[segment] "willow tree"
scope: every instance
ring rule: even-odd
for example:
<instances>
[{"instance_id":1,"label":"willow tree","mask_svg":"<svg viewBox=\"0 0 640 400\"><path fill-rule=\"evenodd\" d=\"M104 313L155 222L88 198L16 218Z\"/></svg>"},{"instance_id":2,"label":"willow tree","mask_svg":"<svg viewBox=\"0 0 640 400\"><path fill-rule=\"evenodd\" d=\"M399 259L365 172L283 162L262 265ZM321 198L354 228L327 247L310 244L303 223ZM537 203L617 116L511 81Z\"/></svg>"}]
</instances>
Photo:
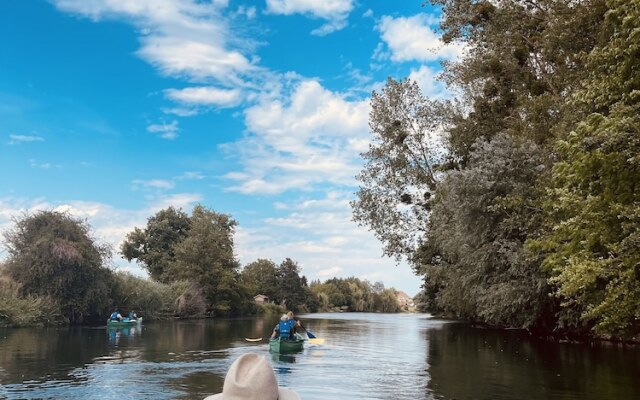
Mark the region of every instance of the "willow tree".
<instances>
[{"instance_id":1,"label":"willow tree","mask_svg":"<svg viewBox=\"0 0 640 400\"><path fill-rule=\"evenodd\" d=\"M14 228L5 233L6 245L9 256L6 262L6 269L11 278L20 284L20 290L23 295L33 295L50 298L58 304L63 315L72 323L79 323L103 320L108 310L110 285L112 278L111 272L105 265L112 253L107 245L98 244L91 236L91 227L83 220L77 219L66 213L51 211L42 211L16 220Z\"/></svg>"},{"instance_id":2,"label":"willow tree","mask_svg":"<svg viewBox=\"0 0 640 400\"><path fill-rule=\"evenodd\" d=\"M372 229L377 238L384 244L384 254L398 258L410 255L415 249L425 232L431 195L435 189L438 181L437 167L444 159L441 135L448 116L446 105L429 99L422 95L417 83L408 79L397 81L389 78L384 88L372 94L369 121L372 137L368 151L361 155L367 163L357 177L360 184L356 199L351 204L355 221Z\"/></svg>"}]
</instances>

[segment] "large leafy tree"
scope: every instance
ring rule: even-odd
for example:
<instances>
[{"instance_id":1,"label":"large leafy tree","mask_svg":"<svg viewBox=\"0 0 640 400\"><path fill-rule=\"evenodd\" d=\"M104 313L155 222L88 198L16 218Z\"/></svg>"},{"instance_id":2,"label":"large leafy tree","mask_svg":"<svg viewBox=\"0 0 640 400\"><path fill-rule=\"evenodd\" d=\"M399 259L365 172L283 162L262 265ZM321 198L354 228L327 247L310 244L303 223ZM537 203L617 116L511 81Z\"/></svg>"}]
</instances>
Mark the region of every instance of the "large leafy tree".
<instances>
[{"instance_id":1,"label":"large leafy tree","mask_svg":"<svg viewBox=\"0 0 640 400\"><path fill-rule=\"evenodd\" d=\"M310 303L313 302L313 297L308 285L307 280L305 276L300 276L300 267L297 262L287 257L278 267L277 272L277 278L280 302L284 303L288 309L296 311L310 307Z\"/></svg>"},{"instance_id":2,"label":"large leafy tree","mask_svg":"<svg viewBox=\"0 0 640 400\"><path fill-rule=\"evenodd\" d=\"M469 159L473 144L479 139L490 140L500 132L516 137L527 138L537 144L552 145L555 139L552 131L573 113L573 105L568 101L586 72L581 61L582 55L594 46L605 9L604 0L569 1L563 0L478 0L430 0L443 8L442 30L445 43L462 42L468 52L460 61L445 65L445 79L462 94L463 108L453 116L449 134L448 146L451 153L463 165Z\"/></svg>"},{"instance_id":3,"label":"large leafy tree","mask_svg":"<svg viewBox=\"0 0 640 400\"><path fill-rule=\"evenodd\" d=\"M211 308L218 313L228 313L236 310L240 304L243 297L239 291L239 264L234 255L234 244L233 239L234 229L237 223L227 215L214 212L199 205L194 208L190 221L191 228L187 237L175 246L175 252L176 262L169 266L167 273L173 280L186 280L196 282L201 286Z\"/></svg>"},{"instance_id":4,"label":"large leafy tree","mask_svg":"<svg viewBox=\"0 0 640 400\"><path fill-rule=\"evenodd\" d=\"M356 200L352 202L354 220L360 224L369 226L384 245L384 254L398 258L409 255L416 247L424 232L428 216L429 200L438 180L435 166L443 160L442 145L438 136L446 122L448 107L424 97L416 83L410 80L396 81L389 78L384 88L372 94L369 124L373 137L368 151L361 155L367 163L357 178L360 182Z\"/></svg>"},{"instance_id":5,"label":"large leafy tree","mask_svg":"<svg viewBox=\"0 0 640 400\"><path fill-rule=\"evenodd\" d=\"M536 203L541 194L535 183L545 168L540 148L528 140L519 144L506 134L499 134L490 142L479 140L474 147L467 168L449 173L439 186L430 224L429 238L414 257L420 271L425 277L425 288L433 310L441 311L456 317L478 319L491 324L530 328L541 323L549 307L547 277L539 268L539 260L526 253L524 243L532 229L538 226L541 212Z\"/></svg>"},{"instance_id":6,"label":"large leafy tree","mask_svg":"<svg viewBox=\"0 0 640 400\"><path fill-rule=\"evenodd\" d=\"M147 270L151 278L159 282L168 283L174 280L172 276L165 273L170 265L175 262L175 246L187 237L190 229L190 220L187 214L173 207L169 207L159 211L148 219L145 229L136 228L128 234L121 246L121 254L129 261L135 259L143 268Z\"/></svg>"},{"instance_id":7,"label":"large leafy tree","mask_svg":"<svg viewBox=\"0 0 640 400\"><path fill-rule=\"evenodd\" d=\"M640 332L640 207L640 46L640 5L638 1L610 0L601 44L588 55L586 65L589 75L583 82L584 88L577 94L574 104L589 113L556 147L560 158L553 168L553 188L546 204L548 223L546 232L539 240L531 242L532 247L547 254L543 264L553 275L552 282L566 310L561 321L565 324L593 326L597 332L620 335L632 335Z\"/></svg>"},{"instance_id":8,"label":"large leafy tree","mask_svg":"<svg viewBox=\"0 0 640 400\"><path fill-rule=\"evenodd\" d=\"M51 211L43 211L32 215L27 215L20 219L15 220L15 227L5 233L6 245L9 256L5 265L10 276L21 285L21 294L28 295L45 296L54 300L60 307L63 315L72 323L78 323L102 320L108 311L109 303L109 287L112 277L111 272L104 264L109 260L111 252L109 246L97 244L91 236L91 227L83 220L77 219L66 213Z\"/></svg>"},{"instance_id":9,"label":"large leafy tree","mask_svg":"<svg viewBox=\"0 0 640 400\"><path fill-rule=\"evenodd\" d=\"M386 254L408 255L416 270L424 274L427 292L421 297L426 304L462 317L503 325L529 327L547 322L557 304L544 295L549 289L545 280L551 269L540 270L540 253L529 253L523 244L543 228L542 207L550 181L551 167L557 158L556 142L566 138L567 132L585 116L585 107L571 99L592 78L590 69L585 67L585 55L597 48L606 29L601 26L608 6L605 0L566 1L562 0L431 0L443 9L442 29L446 43L461 42L466 50L462 59L445 65L444 78L460 96L455 106L430 102L413 93L410 82L402 81L405 85L389 82L381 94L374 94L370 119L373 141L369 151L363 155L367 164L360 176L361 188L353 205L355 220L369 226L384 243ZM440 133L447 153L441 154L434 138L426 135L405 136L406 126L429 126L428 131ZM437 150L416 164L413 149ZM408 124L394 116L405 110L424 110L406 113ZM407 148L403 145L408 138L416 142Z\"/></svg>"},{"instance_id":10,"label":"large leafy tree","mask_svg":"<svg viewBox=\"0 0 640 400\"><path fill-rule=\"evenodd\" d=\"M136 228L128 237L121 250L127 259L136 259L149 271L152 278L165 283L184 281L190 282L189 287L195 288L204 295L208 309L212 312L222 314L232 313L243 307L246 295L241 289L239 283L239 262L235 259L233 237L236 221L227 215L218 213L197 204L190 216L171 207L160 211L148 221L147 228L143 230Z\"/></svg>"},{"instance_id":11,"label":"large leafy tree","mask_svg":"<svg viewBox=\"0 0 640 400\"><path fill-rule=\"evenodd\" d=\"M278 267L273 261L265 259L259 259L246 265L241 272L241 281L251 295L263 294L267 296L271 299L277 299L279 295L278 286Z\"/></svg>"}]
</instances>

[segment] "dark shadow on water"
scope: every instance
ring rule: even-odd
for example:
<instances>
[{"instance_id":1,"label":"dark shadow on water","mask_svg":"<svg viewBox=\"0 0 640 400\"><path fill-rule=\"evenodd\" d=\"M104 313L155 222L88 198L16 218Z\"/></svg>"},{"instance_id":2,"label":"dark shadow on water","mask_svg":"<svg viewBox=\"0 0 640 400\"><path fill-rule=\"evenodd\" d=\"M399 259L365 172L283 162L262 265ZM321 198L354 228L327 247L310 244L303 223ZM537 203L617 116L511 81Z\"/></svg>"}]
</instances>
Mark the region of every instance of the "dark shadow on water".
<instances>
[{"instance_id":1,"label":"dark shadow on water","mask_svg":"<svg viewBox=\"0 0 640 400\"><path fill-rule=\"evenodd\" d=\"M508 399L545 400L549 399L576 400L638 399L640 392L640 350L636 347L632 348L581 344L555 343L535 339L522 332L472 328L462 324L448 324L442 329L430 330L427 335L429 343L428 358L429 391L438 399L461 399L495 400Z\"/></svg>"}]
</instances>

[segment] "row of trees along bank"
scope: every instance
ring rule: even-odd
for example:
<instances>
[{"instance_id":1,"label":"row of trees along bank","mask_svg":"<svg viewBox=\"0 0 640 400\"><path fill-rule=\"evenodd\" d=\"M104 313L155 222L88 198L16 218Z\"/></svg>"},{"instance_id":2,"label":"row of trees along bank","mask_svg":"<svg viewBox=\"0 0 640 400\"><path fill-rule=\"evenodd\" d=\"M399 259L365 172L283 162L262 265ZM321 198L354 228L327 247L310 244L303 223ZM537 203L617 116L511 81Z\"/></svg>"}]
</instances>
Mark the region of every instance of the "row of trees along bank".
<instances>
[{"instance_id":1,"label":"row of trees along bank","mask_svg":"<svg viewBox=\"0 0 640 400\"><path fill-rule=\"evenodd\" d=\"M445 43L466 49L458 61L445 63L441 79L457 96L452 100L433 100L423 97L414 81L389 79L385 87L372 95L370 121L374 144L363 154L366 164L358 178L361 186L353 205L355 219L374 230L390 256L406 257L424 280L420 301L423 308L434 312L493 325L577 335L590 334L627 338L640 334L640 0L479 0L430 0L444 11L441 26Z\"/></svg>"},{"instance_id":2,"label":"row of trees along bank","mask_svg":"<svg viewBox=\"0 0 640 400\"><path fill-rule=\"evenodd\" d=\"M119 251L128 261L135 260L148 272L148 279L117 271L112 267L112 249L91 237L92 230L87 222L62 212L45 211L15 219L13 228L3 234L8 255L0 267L0 324L17 326L73 323L102 324L114 307L125 313L132 308L148 319L173 317L230 316L264 312L282 312L286 309L302 312L341 310L399 312L397 294L394 289L385 289L381 282L373 284L353 278L308 283L297 262L287 257L279 266L270 260L260 259L240 268L240 263L235 259L233 236L236 223L230 216L217 213L198 204L190 215L172 207L161 210L149 218L145 228L136 228L126 236ZM268 295L272 303L258 306L253 300L256 294Z\"/></svg>"}]
</instances>

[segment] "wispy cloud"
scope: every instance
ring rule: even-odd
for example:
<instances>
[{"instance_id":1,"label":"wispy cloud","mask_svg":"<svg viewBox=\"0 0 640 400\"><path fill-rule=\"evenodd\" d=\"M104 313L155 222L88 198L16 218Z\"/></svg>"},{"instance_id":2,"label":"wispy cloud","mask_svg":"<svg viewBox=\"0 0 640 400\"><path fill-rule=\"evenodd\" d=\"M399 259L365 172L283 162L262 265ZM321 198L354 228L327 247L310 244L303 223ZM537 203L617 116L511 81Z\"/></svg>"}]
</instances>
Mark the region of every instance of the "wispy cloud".
<instances>
[{"instance_id":1,"label":"wispy cloud","mask_svg":"<svg viewBox=\"0 0 640 400\"><path fill-rule=\"evenodd\" d=\"M190 87L183 89L169 89L165 91L166 97L172 100L189 105L215 106L220 107L232 107L238 105L242 99L240 90L236 89L228 89L228 90L210 86L204 87Z\"/></svg>"},{"instance_id":2,"label":"wispy cloud","mask_svg":"<svg viewBox=\"0 0 640 400\"><path fill-rule=\"evenodd\" d=\"M170 114L182 117L187 117L191 116L198 115L199 111L198 110L194 108L178 107L166 107L161 109L163 113L168 114Z\"/></svg>"},{"instance_id":3,"label":"wispy cloud","mask_svg":"<svg viewBox=\"0 0 640 400\"><path fill-rule=\"evenodd\" d=\"M45 169L49 169L53 168L60 169L62 168L62 165L58 164L54 164L50 162L45 162L39 161L35 159L29 159L28 162L29 162L29 166L33 168Z\"/></svg>"},{"instance_id":4,"label":"wispy cloud","mask_svg":"<svg viewBox=\"0 0 640 400\"><path fill-rule=\"evenodd\" d=\"M31 135L22 135L10 134L9 137L9 141L6 143L10 145L15 145L23 143L34 142L44 141L44 138L39 136Z\"/></svg>"},{"instance_id":5,"label":"wispy cloud","mask_svg":"<svg viewBox=\"0 0 640 400\"><path fill-rule=\"evenodd\" d=\"M165 75L184 79L191 82L200 82L213 83L226 88L243 88L249 85L252 75L261 71L250 54L256 45L251 38L239 36L230 24L231 18L225 18L229 1L218 0L206 2L195 0L137 0L133 1L113 0L51 0L60 10L96 20L109 19L126 20L137 28L140 35L141 48L136 53ZM241 11L249 18L253 13L250 7Z\"/></svg>"},{"instance_id":6,"label":"wispy cloud","mask_svg":"<svg viewBox=\"0 0 640 400\"><path fill-rule=\"evenodd\" d=\"M135 189L140 187L144 188L159 189L167 190L168 189L172 189L175 187L175 183L169 180L153 179L155 180L137 180L131 181Z\"/></svg>"},{"instance_id":7,"label":"wispy cloud","mask_svg":"<svg viewBox=\"0 0 640 400\"><path fill-rule=\"evenodd\" d=\"M381 34L381 38L386 45L388 52L382 47L378 48L374 57L385 59L390 58L393 62L420 61L452 60L460 56L464 50L463 46L459 44L444 44L438 34L434 31L439 21L432 15L422 13L409 17L399 17L383 16L377 27Z\"/></svg>"},{"instance_id":8,"label":"wispy cloud","mask_svg":"<svg viewBox=\"0 0 640 400\"><path fill-rule=\"evenodd\" d=\"M189 171L185 172L181 175L174 178L174 179L179 180L200 180L205 179L205 175L198 171Z\"/></svg>"},{"instance_id":9,"label":"wispy cloud","mask_svg":"<svg viewBox=\"0 0 640 400\"><path fill-rule=\"evenodd\" d=\"M170 123L164 123L164 122L157 124L152 124L147 127L147 131L151 133L155 133L159 134L162 138L166 139L171 140L175 139L178 135L179 129L178 125L178 121L174 120Z\"/></svg>"},{"instance_id":10,"label":"wispy cloud","mask_svg":"<svg viewBox=\"0 0 640 400\"><path fill-rule=\"evenodd\" d=\"M353 10L355 1L353 0L328 0L320 1L298 0L267 0L267 13L284 15L301 14L314 18L324 19L328 22L311 32L313 35L323 36L341 29L347 26L347 20L349 13Z\"/></svg>"}]
</instances>

